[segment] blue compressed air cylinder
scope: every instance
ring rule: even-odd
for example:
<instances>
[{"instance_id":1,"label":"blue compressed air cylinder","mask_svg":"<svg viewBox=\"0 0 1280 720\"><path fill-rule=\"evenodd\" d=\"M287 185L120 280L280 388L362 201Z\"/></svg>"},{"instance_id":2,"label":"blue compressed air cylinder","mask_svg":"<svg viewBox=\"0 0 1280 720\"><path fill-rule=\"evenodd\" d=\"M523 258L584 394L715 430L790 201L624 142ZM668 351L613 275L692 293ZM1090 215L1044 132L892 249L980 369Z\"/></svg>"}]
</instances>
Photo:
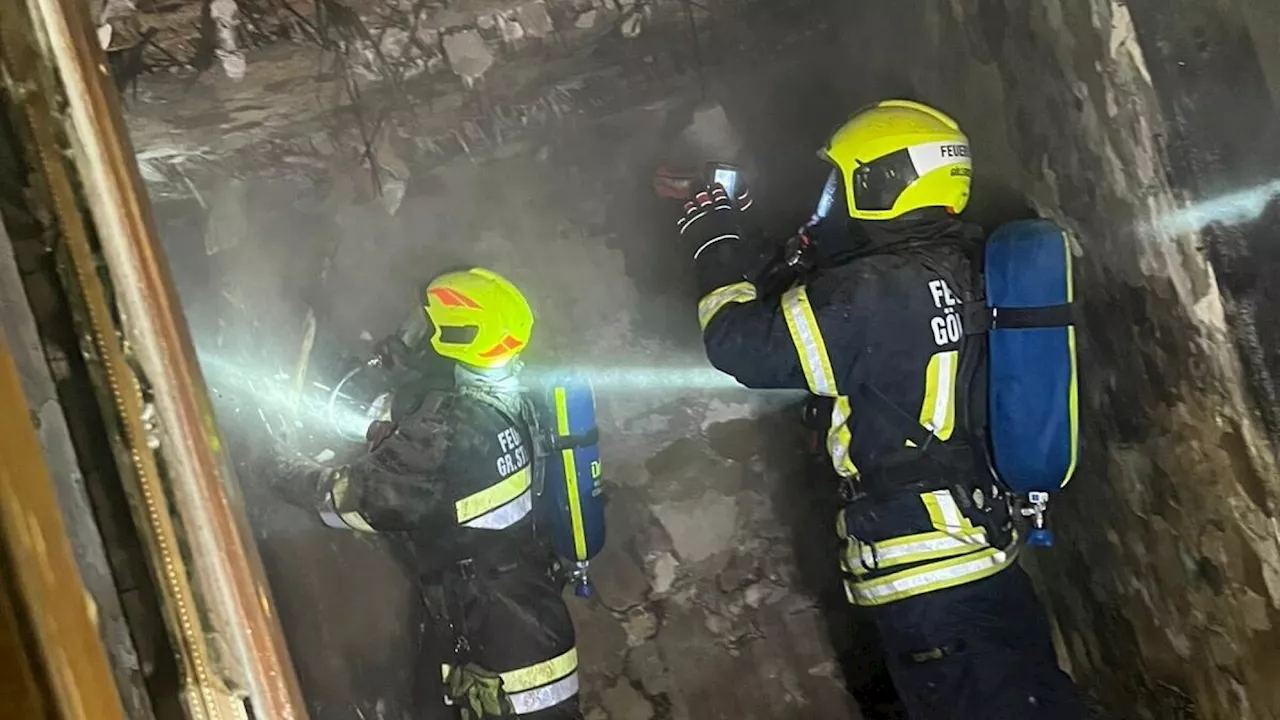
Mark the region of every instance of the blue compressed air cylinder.
<instances>
[{"instance_id":1,"label":"blue compressed air cylinder","mask_svg":"<svg viewBox=\"0 0 1280 720\"><path fill-rule=\"evenodd\" d=\"M549 456L545 476L544 505L545 527L557 554L576 565L585 592L586 563L600 551L605 541L605 513L594 394L589 381L578 378L562 378L547 389L547 405L554 419L552 426L553 449Z\"/></svg>"}]
</instances>

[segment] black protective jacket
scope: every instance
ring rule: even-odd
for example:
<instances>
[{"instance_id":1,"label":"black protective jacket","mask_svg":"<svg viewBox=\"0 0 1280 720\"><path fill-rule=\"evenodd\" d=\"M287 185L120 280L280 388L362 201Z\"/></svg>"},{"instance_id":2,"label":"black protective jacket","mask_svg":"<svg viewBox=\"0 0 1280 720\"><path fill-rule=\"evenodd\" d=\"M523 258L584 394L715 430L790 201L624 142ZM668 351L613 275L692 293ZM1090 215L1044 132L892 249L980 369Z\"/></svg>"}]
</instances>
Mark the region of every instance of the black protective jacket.
<instances>
[{"instance_id":1,"label":"black protective jacket","mask_svg":"<svg viewBox=\"0 0 1280 720\"><path fill-rule=\"evenodd\" d=\"M520 394L465 387L445 391L410 387L398 389L390 423L366 456L340 470L322 490L325 522L364 532L395 533L411 540L430 611L450 627L460 653L438 658L442 664L473 663L500 676L518 714L535 718L578 718L577 663L573 625L561 595L562 584L552 571L553 556L535 534L535 490L532 409ZM441 670L437 664L418 671L428 691L419 695L439 702Z\"/></svg>"},{"instance_id":2,"label":"black protective jacket","mask_svg":"<svg viewBox=\"0 0 1280 720\"><path fill-rule=\"evenodd\" d=\"M1007 509L981 458L981 412L965 400L986 401L980 378L981 346L964 336L961 306L977 281L970 261L981 245L977 230L940 213L862 226L865 238L835 257L800 284L777 297L761 297L748 275L754 255L728 241L715 244L700 255L695 268L703 298L698 309L707 353L712 364L752 388L801 388L828 399L826 446L835 472L844 477L856 500L841 514L851 601L865 605L879 605L977 580L1003 570L1013 561L1012 532Z\"/></svg>"},{"instance_id":3,"label":"black protective jacket","mask_svg":"<svg viewBox=\"0 0 1280 720\"><path fill-rule=\"evenodd\" d=\"M759 255L730 242L716 243L698 257L696 271L703 296L698 311L711 364L753 388L802 388L827 399L827 453L849 492L838 519L848 599L874 608L894 683L913 720L1025 720L1084 720L1086 712L1070 679L1057 667L1047 621L1025 574L1015 564L1016 536L981 449L985 394L982 338L964 337L960 305L971 298L978 279L970 263L980 246L977 230L941 214L862 226L863 241L841 249L816 274L777 297L762 297L750 276Z\"/></svg>"},{"instance_id":4,"label":"black protective jacket","mask_svg":"<svg viewBox=\"0 0 1280 720\"><path fill-rule=\"evenodd\" d=\"M941 438L959 440L968 436L968 410L959 400L953 383L942 383L943 398L931 392L930 377L950 378L951 365L941 377L930 370L930 363L959 359L963 339L960 303L974 280L969 258L980 244L976 229L954 220L923 219L867 226L867 239L830 258L790 296L800 301L791 304L786 296L760 298L750 289L702 319L704 342L711 363L749 387L809 389L819 395L857 397L860 386L872 387L910 420L934 422ZM854 464L865 469L904 449L903 417L884 417L885 412L852 412L850 456ZM730 242L710 247L696 262L699 289L705 300L727 287L748 289L753 255L744 254ZM825 349L801 341L800 348L824 349L830 376L825 379L820 356L807 363L809 353L797 351L796 333L805 331L810 317L819 329ZM934 400L928 416L921 412L926 400Z\"/></svg>"}]
</instances>

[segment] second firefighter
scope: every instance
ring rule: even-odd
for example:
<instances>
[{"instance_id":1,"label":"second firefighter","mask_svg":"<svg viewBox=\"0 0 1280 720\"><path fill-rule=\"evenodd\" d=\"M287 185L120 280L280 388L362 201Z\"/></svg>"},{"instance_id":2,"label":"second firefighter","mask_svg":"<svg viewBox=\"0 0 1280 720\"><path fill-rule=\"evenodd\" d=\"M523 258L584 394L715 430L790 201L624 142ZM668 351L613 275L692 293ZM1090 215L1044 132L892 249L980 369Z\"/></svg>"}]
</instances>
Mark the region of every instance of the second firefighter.
<instances>
[{"instance_id":1,"label":"second firefighter","mask_svg":"<svg viewBox=\"0 0 1280 720\"><path fill-rule=\"evenodd\" d=\"M456 362L454 387L442 389L438 378L424 377L395 387L389 413L370 427L368 453L348 466L298 473L314 482L308 487L291 486L295 503L316 503L325 524L358 532L392 534L409 540L426 606L437 627L448 627L445 658L425 654L417 673L419 713L430 718L442 713L446 699L465 720L515 717L548 720L580 718L578 664L573 625L562 596L563 581L556 570L554 556L535 532L535 441L539 433L536 409L517 383L518 357L529 341L534 319L526 299L509 281L488 270L477 268L438 276L426 289L425 312L430 321L430 340L436 354ZM430 653L434 644L423 642L424 653Z\"/></svg>"},{"instance_id":2,"label":"second firefighter","mask_svg":"<svg viewBox=\"0 0 1280 720\"><path fill-rule=\"evenodd\" d=\"M755 272L758 255L741 239L739 206L717 186L708 187L688 203L679 230L693 255L702 298L697 309L710 362L748 387L806 389L825 404L826 446L834 474L841 478L847 502L838 513L849 601L870 608L883 638L891 675L912 720L1079 720L1087 716L1071 680L1057 666L1047 620L1025 574L1016 562L1018 541L1002 489L979 458L984 426L974 403L985 403L985 385L965 338L961 309L973 279L981 234L957 217L968 203L972 168L968 140L954 120L932 107L891 99L864 110L835 133L822 155L834 165L836 185L835 243L819 236L818 247L841 245L780 295L769 295Z\"/></svg>"}]
</instances>

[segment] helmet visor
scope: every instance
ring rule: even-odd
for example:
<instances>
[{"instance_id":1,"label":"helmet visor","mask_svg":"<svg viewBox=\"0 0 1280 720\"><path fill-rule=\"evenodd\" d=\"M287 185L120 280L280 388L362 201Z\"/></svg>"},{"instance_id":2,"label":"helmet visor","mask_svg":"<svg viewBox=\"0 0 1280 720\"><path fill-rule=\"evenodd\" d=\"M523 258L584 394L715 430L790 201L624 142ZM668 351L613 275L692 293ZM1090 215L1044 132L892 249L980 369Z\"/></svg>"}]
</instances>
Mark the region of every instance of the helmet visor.
<instances>
[{"instance_id":1,"label":"helmet visor","mask_svg":"<svg viewBox=\"0 0 1280 720\"><path fill-rule=\"evenodd\" d=\"M891 211L902 193L920 177L909 149L905 148L864 164L859 164L853 173L852 184L854 202L858 210L867 211Z\"/></svg>"}]
</instances>

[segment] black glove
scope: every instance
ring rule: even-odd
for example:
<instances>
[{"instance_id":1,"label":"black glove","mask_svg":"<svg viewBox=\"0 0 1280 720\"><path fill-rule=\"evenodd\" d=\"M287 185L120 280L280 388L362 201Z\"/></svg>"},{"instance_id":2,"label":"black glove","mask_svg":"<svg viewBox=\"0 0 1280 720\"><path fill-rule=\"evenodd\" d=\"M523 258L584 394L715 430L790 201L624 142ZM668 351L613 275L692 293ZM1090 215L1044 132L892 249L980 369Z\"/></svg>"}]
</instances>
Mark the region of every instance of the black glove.
<instances>
[{"instance_id":1,"label":"black glove","mask_svg":"<svg viewBox=\"0 0 1280 720\"><path fill-rule=\"evenodd\" d=\"M706 187L685 204L685 214L678 222L679 234L693 242L695 260L711 246L723 241L734 241L742 239L738 224L739 219L735 204L728 196L722 186L715 184Z\"/></svg>"},{"instance_id":2,"label":"black glove","mask_svg":"<svg viewBox=\"0 0 1280 720\"><path fill-rule=\"evenodd\" d=\"M781 295L799 282L803 282L814 266L814 242L803 227L797 233L777 247L756 276L754 282L758 289L761 297L772 297Z\"/></svg>"},{"instance_id":3,"label":"black glove","mask_svg":"<svg viewBox=\"0 0 1280 720\"><path fill-rule=\"evenodd\" d=\"M309 510L314 510L319 499L326 495L332 483L333 470L293 451L283 448L276 448L273 466L269 471L272 477L272 489L279 498L292 505Z\"/></svg>"}]
</instances>

